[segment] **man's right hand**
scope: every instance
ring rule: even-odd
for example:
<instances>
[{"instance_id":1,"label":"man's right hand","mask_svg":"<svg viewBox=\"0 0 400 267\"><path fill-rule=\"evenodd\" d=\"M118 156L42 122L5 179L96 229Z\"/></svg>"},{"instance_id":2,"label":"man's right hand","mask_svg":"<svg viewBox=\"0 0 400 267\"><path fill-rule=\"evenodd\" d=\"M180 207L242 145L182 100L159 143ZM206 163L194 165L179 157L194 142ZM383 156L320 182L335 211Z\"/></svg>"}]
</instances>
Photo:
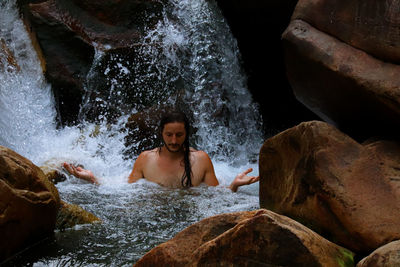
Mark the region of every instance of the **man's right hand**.
<instances>
[{"instance_id":1,"label":"man's right hand","mask_svg":"<svg viewBox=\"0 0 400 267\"><path fill-rule=\"evenodd\" d=\"M245 171L237 175L229 187L233 192L236 192L239 187L245 185L249 185L258 181L259 181L259 176L247 176L247 174L254 170L251 168L250 168Z\"/></svg>"}]
</instances>

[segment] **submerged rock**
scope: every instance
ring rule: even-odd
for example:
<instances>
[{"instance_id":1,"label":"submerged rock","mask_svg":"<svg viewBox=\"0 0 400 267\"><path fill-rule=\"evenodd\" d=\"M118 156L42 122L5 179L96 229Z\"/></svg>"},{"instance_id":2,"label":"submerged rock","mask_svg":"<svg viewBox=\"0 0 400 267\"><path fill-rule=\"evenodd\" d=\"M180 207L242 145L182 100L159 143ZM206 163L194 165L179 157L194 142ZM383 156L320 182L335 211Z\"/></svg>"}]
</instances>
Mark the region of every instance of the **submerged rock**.
<instances>
[{"instance_id":1,"label":"submerged rock","mask_svg":"<svg viewBox=\"0 0 400 267\"><path fill-rule=\"evenodd\" d=\"M57 215L56 229L63 230L66 228L70 228L76 225L83 224L87 224L101 222L99 218L93 214L85 210L81 207L77 205L68 203L61 201L60 209Z\"/></svg>"},{"instance_id":2,"label":"submerged rock","mask_svg":"<svg viewBox=\"0 0 400 267\"><path fill-rule=\"evenodd\" d=\"M48 181L41 169L25 158L13 151L0 145L0 247L0 261L4 260L20 250L51 235L55 227L56 217L60 202L58 192L52 183Z\"/></svg>"},{"instance_id":3,"label":"submerged rock","mask_svg":"<svg viewBox=\"0 0 400 267\"><path fill-rule=\"evenodd\" d=\"M389 242L400 238L400 166L400 144L395 142L381 141L360 144L327 123L313 121L300 124L266 140L260 151L260 206L291 217L301 222L328 239L355 252L368 253Z\"/></svg>"},{"instance_id":4,"label":"submerged rock","mask_svg":"<svg viewBox=\"0 0 400 267\"><path fill-rule=\"evenodd\" d=\"M207 218L187 228L176 235L173 239L154 248L141 258L134 266L273 266L353 266L353 253L326 240L309 229L287 217L265 210L257 210L255 211L223 214Z\"/></svg>"},{"instance_id":5,"label":"submerged rock","mask_svg":"<svg viewBox=\"0 0 400 267\"><path fill-rule=\"evenodd\" d=\"M0 39L0 72L6 72L4 71L12 72L16 71L17 73L21 69L16 60L13 54L9 48L7 46L5 41L1 38Z\"/></svg>"},{"instance_id":6,"label":"submerged rock","mask_svg":"<svg viewBox=\"0 0 400 267\"><path fill-rule=\"evenodd\" d=\"M54 184L56 184L58 183L66 180L66 175L60 171L60 167L56 166L46 165L42 165L44 166L40 166L40 167L47 178L48 180Z\"/></svg>"}]
</instances>

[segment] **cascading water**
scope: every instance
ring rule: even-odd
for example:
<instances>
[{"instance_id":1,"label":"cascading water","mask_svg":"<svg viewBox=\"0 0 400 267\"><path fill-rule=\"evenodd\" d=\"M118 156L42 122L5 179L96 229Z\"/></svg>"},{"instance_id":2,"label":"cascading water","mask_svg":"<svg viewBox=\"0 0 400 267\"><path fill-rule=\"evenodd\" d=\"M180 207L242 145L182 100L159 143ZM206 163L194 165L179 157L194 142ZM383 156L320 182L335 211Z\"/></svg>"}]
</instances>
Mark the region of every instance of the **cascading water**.
<instances>
[{"instance_id":1,"label":"cascading water","mask_svg":"<svg viewBox=\"0 0 400 267\"><path fill-rule=\"evenodd\" d=\"M235 42L215 2L203 0L170 0L164 10L164 17L155 28L149 29L138 50L140 60L132 64L123 56L116 54L106 58L104 53L98 52L87 82L87 96L83 103L81 118L85 118L95 102L105 106L130 106L127 113L122 112L112 124L106 120L108 110L92 123L84 120L77 126L56 129L56 115L50 86L46 84L40 69L39 61L20 20L13 0L9 0L0 4L0 38L14 56L20 69L11 65L0 52L0 66L6 66L0 73L0 139L0 145L6 146L28 158L38 165L60 164L65 160L81 163L100 177L102 185L96 186L72 177L57 185L61 198L65 201L79 205L101 218L103 223L94 225L84 225L56 233L54 239L32 248L11 260L15 264L32 264L36 266L63 265L130 266L153 247L171 238L186 227L206 217L226 212L258 209L258 183L242 188L235 195L226 188L238 172L251 167L257 172L256 157L262 141L257 110L245 86L246 81L240 69L238 50ZM194 118L194 125L197 131L194 137L196 147L209 153L214 163L215 170L221 185L217 187L202 186L186 190L162 188L145 180L132 184L126 184L127 177L133 165L132 160L126 160L123 155L126 148L125 133L120 130L126 122L129 113L141 110L144 106L174 103L178 95L191 108ZM99 74L106 85L107 94L94 99L89 96L98 88ZM123 103L123 97L126 87L135 92L133 104ZM147 68L144 75L138 68ZM109 73L115 73L110 79Z\"/></svg>"}]
</instances>

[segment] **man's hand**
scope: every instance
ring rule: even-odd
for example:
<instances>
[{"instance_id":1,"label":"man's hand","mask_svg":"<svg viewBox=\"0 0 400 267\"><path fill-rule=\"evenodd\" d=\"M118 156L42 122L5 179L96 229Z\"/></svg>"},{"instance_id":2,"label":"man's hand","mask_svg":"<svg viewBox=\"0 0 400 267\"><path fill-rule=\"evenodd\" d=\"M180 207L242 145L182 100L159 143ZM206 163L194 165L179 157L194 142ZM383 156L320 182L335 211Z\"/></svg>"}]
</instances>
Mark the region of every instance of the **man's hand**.
<instances>
[{"instance_id":1,"label":"man's hand","mask_svg":"<svg viewBox=\"0 0 400 267\"><path fill-rule=\"evenodd\" d=\"M71 164L64 162L63 165L66 170L71 174L78 178L82 179L95 184L99 184L98 180L97 179L91 171L89 170L84 169L81 167L80 166L76 167L72 164Z\"/></svg>"},{"instance_id":2,"label":"man's hand","mask_svg":"<svg viewBox=\"0 0 400 267\"><path fill-rule=\"evenodd\" d=\"M236 192L239 187L244 185L248 185L256 182L259 181L259 176L247 176L247 174L254 170L251 168L250 168L245 171L237 175L231 184L229 188L234 192Z\"/></svg>"}]
</instances>

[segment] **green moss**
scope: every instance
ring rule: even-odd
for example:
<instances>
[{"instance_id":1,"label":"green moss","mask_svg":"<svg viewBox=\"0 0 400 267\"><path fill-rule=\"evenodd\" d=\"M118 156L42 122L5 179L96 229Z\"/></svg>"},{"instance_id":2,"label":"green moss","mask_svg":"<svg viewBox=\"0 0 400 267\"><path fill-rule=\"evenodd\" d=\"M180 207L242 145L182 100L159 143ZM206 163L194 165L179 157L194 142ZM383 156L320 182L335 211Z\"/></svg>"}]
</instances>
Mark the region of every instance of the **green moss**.
<instances>
[{"instance_id":1,"label":"green moss","mask_svg":"<svg viewBox=\"0 0 400 267\"><path fill-rule=\"evenodd\" d=\"M341 250L340 248L341 255L337 257L338 266L343 267L355 266L354 263L354 254L350 251L346 249L342 248Z\"/></svg>"}]
</instances>

